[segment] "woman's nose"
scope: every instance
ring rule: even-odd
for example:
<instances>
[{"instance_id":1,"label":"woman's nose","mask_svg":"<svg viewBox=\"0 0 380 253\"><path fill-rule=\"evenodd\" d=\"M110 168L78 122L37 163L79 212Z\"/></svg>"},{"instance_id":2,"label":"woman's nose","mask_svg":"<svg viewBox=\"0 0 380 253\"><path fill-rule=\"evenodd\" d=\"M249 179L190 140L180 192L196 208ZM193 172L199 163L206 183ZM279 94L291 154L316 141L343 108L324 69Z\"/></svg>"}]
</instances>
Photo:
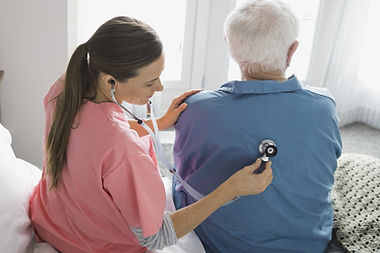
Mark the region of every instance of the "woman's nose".
<instances>
[{"instance_id":1,"label":"woman's nose","mask_svg":"<svg viewBox=\"0 0 380 253\"><path fill-rule=\"evenodd\" d=\"M158 79L155 85L155 91L161 91L165 88L164 87L161 82L161 79Z\"/></svg>"}]
</instances>

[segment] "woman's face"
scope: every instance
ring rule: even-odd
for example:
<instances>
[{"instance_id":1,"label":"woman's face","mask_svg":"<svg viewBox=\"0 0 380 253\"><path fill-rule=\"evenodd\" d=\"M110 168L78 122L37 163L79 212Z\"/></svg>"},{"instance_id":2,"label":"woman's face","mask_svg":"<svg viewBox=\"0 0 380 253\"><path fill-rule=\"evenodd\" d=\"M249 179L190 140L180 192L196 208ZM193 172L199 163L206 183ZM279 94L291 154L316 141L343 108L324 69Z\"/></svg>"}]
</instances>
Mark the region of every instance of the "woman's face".
<instances>
[{"instance_id":1,"label":"woman's face","mask_svg":"<svg viewBox=\"0 0 380 253\"><path fill-rule=\"evenodd\" d=\"M123 101L127 102L131 104L142 105L147 104L149 100L154 94L157 91L163 91L163 86L160 79L160 76L164 68L164 55L162 54L158 59L149 65L141 68L137 71L137 76L129 79L124 82L118 82L118 84L115 88L116 97L119 102Z\"/></svg>"}]
</instances>

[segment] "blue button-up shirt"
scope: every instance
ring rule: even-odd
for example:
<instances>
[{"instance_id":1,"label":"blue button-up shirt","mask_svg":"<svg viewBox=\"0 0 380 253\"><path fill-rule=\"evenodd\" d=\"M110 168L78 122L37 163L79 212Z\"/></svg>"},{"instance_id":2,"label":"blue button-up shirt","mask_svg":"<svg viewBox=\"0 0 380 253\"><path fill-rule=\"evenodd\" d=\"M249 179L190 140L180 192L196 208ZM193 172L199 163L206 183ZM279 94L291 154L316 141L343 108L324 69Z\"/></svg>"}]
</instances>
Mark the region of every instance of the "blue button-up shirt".
<instances>
[{"instance_id":1,"label":"blue button-up shirt","mask_svg":"<svg viewBox=\"0 0 380 253\"><path fill-rule=\"evenodd\" d=\"M222 253L227 252L250 253L255 252L264 253L295 252L320 253L324 252L331 238L333 218L333 213L330 194L334 180L334 172L337 166L337 159L341 153L341 142L335 108L335 103L326 90L303 87L294 75L285 82L267 80L261 81L233 81L225 84L215 91L207 91L196 94L187 99L188 107L183 113L175 126L176 134L174 149L174 158L176 167L181 176L192 186L202 194L208 194L235 172L259 158L258 145L262 139L272 139L278 147L278 154L271 159L274 177L271 185L262 194L242 197L231 204L221 207L195 230L208 252ZM173 188L176 207L180 208L195 202L174 179Z\"/></svg>"}]
</instances>

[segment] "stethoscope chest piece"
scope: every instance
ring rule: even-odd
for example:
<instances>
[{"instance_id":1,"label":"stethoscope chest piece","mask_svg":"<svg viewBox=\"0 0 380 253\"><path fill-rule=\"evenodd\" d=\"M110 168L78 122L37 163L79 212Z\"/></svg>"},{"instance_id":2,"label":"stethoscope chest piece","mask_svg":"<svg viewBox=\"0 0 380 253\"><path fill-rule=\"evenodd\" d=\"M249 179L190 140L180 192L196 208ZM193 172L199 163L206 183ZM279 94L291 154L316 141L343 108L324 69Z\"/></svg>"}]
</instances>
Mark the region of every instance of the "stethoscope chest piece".
<instances>
[{"instance_id":1,"label":"stethoscope chest piece","mask_svg":"<svg viewBox=\"0 0 380 253\"><path fill-rule=\"evenodd\" d=\"M278 150L278 149L274 141L269 139L265 139L261 141L258 146L258 150L261 156L260 158L262 161L261 166L253 173L260 174L265 169L265 165L269 160L269 158L273 157L277 154Z\"/></svg>"},{"instance_id":2,"label":"stethoscope chest piece","mask_svg":"<svg viewBox=\"0 0 380 253\"><path fill-rule=\"evenodd\" d=\"M277 154L278 150L276 145L273 140L267 139L263 139L258 146L258 149L261 156L269 157L273 157Z\"/></svg>"}]
</instances>

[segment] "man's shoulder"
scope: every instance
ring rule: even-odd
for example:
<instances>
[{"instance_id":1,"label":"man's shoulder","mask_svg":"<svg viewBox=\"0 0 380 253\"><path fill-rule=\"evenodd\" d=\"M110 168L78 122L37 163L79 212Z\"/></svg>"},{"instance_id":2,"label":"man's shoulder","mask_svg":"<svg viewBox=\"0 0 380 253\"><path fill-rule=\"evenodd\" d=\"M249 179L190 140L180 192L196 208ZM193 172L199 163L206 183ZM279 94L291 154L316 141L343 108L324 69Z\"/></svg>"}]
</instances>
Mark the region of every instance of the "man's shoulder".
<instances>
[{"instance_id":1,"label":"man's shoulder","mask_svg":"<svg viewBox=\"0 0 380 253\"><path fill-rule=\"evenodd\" d=\"M306 85L304 87L303 85L303 90L307 92L309 92L319 96L320 99L326 98L330 100L335 103L335 100L332 94L327 88L323 87L317 87Z\"/></svg>"},{"instance_id":2,"label":"man's shoulder","mask_svg":"<svg viewBox=\"0 0 380 253\"><path fill-rule=\"evenodd\" d=\"M202 91L187 98L185 102L188 106L181 114L180 118L177 122L176 127L183 126L183 123L188 126L191 124L204 125L198 122L209 122L211 118L218 117L220 109L221 104L225 105L224 99L228 94L221 91L215 90L210 90L206 91ZM198 121L194 121L194 117L196 117Z\"/></svg>"},{"instance_id":3,"label":"man's shoulder","mask_svg":"<svg viewBox=\"0 0 380 253\"><path fill-rule=\"evenodd\" d=\"M216 100L221 99L224 97L225 97L225 93L222 92L217 90L207 90L195 94L186 99L186 103L189 105L201 104L207 102Z\"/></svg>"}]
</instances>

